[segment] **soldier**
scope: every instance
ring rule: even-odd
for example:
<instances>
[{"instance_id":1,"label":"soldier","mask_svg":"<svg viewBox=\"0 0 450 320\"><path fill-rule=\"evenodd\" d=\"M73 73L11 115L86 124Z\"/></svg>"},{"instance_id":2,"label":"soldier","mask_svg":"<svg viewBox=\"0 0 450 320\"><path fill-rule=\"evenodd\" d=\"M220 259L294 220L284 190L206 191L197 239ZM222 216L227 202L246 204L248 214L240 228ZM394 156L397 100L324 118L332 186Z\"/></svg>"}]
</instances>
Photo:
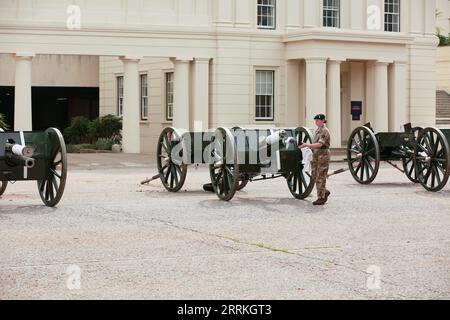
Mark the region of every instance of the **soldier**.
<instances>
[{"instance_id":1,"label":"soldier","mask_svg":"<svg viewBox=\"0 0 450 320\"><path fill-rule=\"evenodd\" d=\"M309 148L313 150L312 177L315 181L318 196L318 200L313 203L315 206L324 205L328 201L328 197L332 194L326 188L327 177L329 168L330 156L329 147L330 149L330 134L328 129L326 126L326 115L320 114L314 118L316 125L318 128L315 133L314 144L302 144L299 148Z\"/></svg>"}]
</instances>

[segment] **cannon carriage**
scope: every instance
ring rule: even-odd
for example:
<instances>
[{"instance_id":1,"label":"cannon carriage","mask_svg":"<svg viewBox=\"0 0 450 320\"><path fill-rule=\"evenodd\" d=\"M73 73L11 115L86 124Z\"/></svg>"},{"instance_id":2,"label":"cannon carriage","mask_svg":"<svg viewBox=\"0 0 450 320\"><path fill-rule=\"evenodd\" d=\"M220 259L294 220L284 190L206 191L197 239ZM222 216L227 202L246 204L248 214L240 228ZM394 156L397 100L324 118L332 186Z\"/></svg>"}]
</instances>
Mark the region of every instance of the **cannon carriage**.
<instances>
[{"instance_id":1,"label":"cannon carriage","mask_svg":"<svg viewBox=\"0 0 450 320\"><path fill-rule=\"evenodd\" d=\"M302 151L297 147L303 143L312 141L311 133L307 128L287 129L262 129L220 128L213 132L185 132L172 128L167 128L160 134L157 150L157 156L158 176L165 188L170 192L179 192L186 181L188 166L193 165L209 165L211 183L210 188L221 200L229 201L250 182L281 178L285 178L291 194L297 199L304 199L310 195L313 189L313 182L311 176L303 162Z\"/></svg>"},{"instance_id":2,"label":"cannon carriage","mask_svg":"<svg viewBox=\"0 0 450 320\"><path fill-rule=\"evenodd\" d=\"M348 141L347 152L348 167L355 181L361 184L371 184L375 179L378 173L381 161L385 161L405 174L412 183L420 183L426 190L436 192L441 190L446 184L450 175L449 158L450 153L448 142L443 132L434 128L427 128L413 127L409 124L405 125L405 132L391 132L375 133L369 124L356 128L352 133ZM396 165L393 161L402 161L402 168Z\"/></svg>"},{"instance_id":3,"label":"cannon carriage","mask_svg":"<svg viewBox=\"0 0 450 320\"><path fill-rule=\"evenodd\" d=\"M0 132L0 195L3 195L7 187L9 181L37 181L38 191L43 202L46 206L53 207L59 203L63 195L65 187L67 175L67 156L65 143L60 131L54 128L50 128L44 132Z\"/></svg>"}]
</instances>

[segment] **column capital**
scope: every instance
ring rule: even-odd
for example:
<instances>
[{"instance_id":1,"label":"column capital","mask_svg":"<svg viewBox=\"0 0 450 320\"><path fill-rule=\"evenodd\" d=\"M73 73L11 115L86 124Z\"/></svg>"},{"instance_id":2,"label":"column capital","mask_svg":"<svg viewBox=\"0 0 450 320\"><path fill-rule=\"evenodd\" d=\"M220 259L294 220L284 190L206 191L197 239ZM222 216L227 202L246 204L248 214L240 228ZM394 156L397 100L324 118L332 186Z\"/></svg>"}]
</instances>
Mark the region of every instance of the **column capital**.
<instances>
[{"instance_id":1,"label":"column capital","mask_svg":"<svg viewBox=\"0 0 450 320\"><path fill-rule=\"evenodd\" d=\"M34 53L24 52L17 52L19 53L15 53L14 56L17 59L31 59L35 57L35 54Z\"/></svg>"},{"instance_id":2,"label":"column capital","mask_svg":"<svg viewBox=\"0 0 450 320\"><path fill-rule=\"evenodd\" d=\"M196 63L209 63L212 59L213 58L205 57L195 57L194 60Z\"/></svg>"},{"instance_id":3,"label":"column capital","mask_svg":"<svg viewBox=\"0 0 450 320\"><path fill-rule=\"evenodd\" d=\"M401 60L403 61L397 60L395 62L394 60L394 65L407 65L407 61L405 61Z\"/></svg>"},{"instance_id":4,"label":"column capital","mask_svg":"<svg viewBox=\"0 0 450 320\"><path fill-rule=\"evenodd\" d=\"M339 64L339 65L346 61L347 60L335 59L330 59L329 58L328 63L333 64Z\"/></svg>"},{"instance_id":5,"label":"column capital","mask_svg":"<svg viewBox=\"0 0 450 320\"><path fill-rule=\"evenodd\" d=\"M307 57L309 58L305 58L306 63L326 63L328 59L329 58L323 57Z\"/></svg>"}]
</instances>

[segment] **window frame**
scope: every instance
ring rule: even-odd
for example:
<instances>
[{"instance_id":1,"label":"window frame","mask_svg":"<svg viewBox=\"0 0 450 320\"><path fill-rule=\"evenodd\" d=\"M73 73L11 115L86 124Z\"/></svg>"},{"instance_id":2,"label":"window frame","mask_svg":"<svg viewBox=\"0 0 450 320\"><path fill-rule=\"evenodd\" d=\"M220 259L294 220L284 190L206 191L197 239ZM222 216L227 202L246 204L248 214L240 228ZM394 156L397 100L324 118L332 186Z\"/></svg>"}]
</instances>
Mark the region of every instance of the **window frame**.
<instances>
[{"instance_id":1,"label":"window frame","mask_svg":"<svg viewBox=\"0 0 450 320\"><path fill-rule=\"evenodd\" d=\"M140 83L140 110L141 120L144 121L148 121L149 119L149 98L148 75L147 73L143 73L139 75ZM145 79L145 88L143 85L143 79ZM145 89L146 93L144 96L144 90ZM144 111L146 108L146 116ZM144 101L146 102L144 105Z\"/></svg>"},{"instance_id":2,"label":"window frame","mask_svg":"<svg viewBox=\"0 0 450 320\"><path fill-rule=\"evenodd\" d=\"M335 28L340 29L341 27L341 4L340 0L323 0L322 3L322 27L329 28ZM326 17L336 21L336 25L326 25ZM337 6L332 7L334 6L324 5L326 4L324 3L330 1L335 1L336 4L337 2ZM328 13L336 13L336 17L331 16L329 15L325 15L326 11Z\"/></svg>"},{"instance_id":3,"label":"window frame","mask_svg":"<svg viewBox=\"0 0 450 320\"><path fill-rule=\"evenodd\" d=\"M257 3L256 18L257 22L256 20L257 29L264 30L276 30L277 22L277 0L257 0L256 5ZM273 25L269 25L265 26L266 25L259 24L259 20L260 16L262 17L263 15L260 15L259 12L260 6L261 8L265 7L269 7L272 8L272 17ZM259 1L273 1L273 4L260 4ZM261 22L262 24L262 19Z\"/></svg>"},{"instance_id":4,"label":"window frame","mask_svg":"<svg viewBox=\"0 0 450 320\"><path fill-rule=\"evenodd\" d=\"M401 0L384 0L383 5L383 20L384 18L383 28L384 32L398 33L401 32L401 8L402 10ZM395 4L393 2L396 2L394 1L398 1L398 12L390 12L386 11L386 6L387 6L392 2L392 4L395 8ZM396 23L387 21L387 17L388 15L392 17L398 16L398 22ZM392 30L388 30L387 26L391 26ZM393 26L397 26L397 30L394 30ZM393 18L392 21L394 20Z\"/></svg>"},{"instance_id":5,"label":"window frame","mask_svg":"<svg viewBox=\"0 0 450 320\"><path fill-rule=\"evenodd\" d=\"M124 96L124 76L122 75L116 75L116 83L117 97L116 104L117 102L116 108L117 106L117 115L119 118L123 118L123 114Z\"/></svg>"},{"instance_id":6,"label":"window frame","mask_svg":"<svg viewBox=\"0 0 450 320\"><path fill-rule=\"evenodd\" d=\"M164 72L164 85L165 107L165 112L164 110L166 122L167 121L173 121L174 101L174 71L168 71ZM171 91L169 91L169 84L171 84L170 87L171 87ZM171 76L171 80L169 82L169 76ZM171 116L170 118L170 114L169 110L171 110ZM169 95L171 95L171 99L169 99Z\"/></svg>"},{"instance_id":7,"label":"window frame","mask_svg":"<svg viewBox=\"0 0 450 320\"><path fill-rule=\"evenodd\" d=\"M254 118L256 122L274 122L275 120L276 85L276 70L268 68L255 68L255 77L254 88L255 92L254 96L255 100L254 111ZM271 95L265 94L266 95L258 94L258 72L271 73L272 89ZM258 99L259 96L271 96L271 106L264 105L263 108L271 107L271 117L264 117L258 116L258 106L261 110L261 105L258 105ZM267 82L264 83L267 84Z\"/></svg>"}]
</instances>

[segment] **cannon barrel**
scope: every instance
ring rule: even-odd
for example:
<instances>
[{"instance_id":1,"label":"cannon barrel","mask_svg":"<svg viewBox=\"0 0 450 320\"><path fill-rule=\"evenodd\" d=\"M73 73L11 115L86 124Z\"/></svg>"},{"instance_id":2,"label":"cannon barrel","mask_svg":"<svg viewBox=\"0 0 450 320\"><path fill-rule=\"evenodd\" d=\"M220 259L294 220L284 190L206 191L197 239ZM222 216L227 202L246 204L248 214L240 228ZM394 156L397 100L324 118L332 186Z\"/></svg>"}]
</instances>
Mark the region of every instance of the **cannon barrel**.
<instances>
[{"instance_id":1,"label":"cannon barrel","mask_svg":"<svg viewBox=\"0 0 450 320\"><path fill-rule=\"evenodd\" d=\"M15 160L18 164L27 168L30 169L34 168L35 164L35 159L23 156L19 156L14 154L12 154L10 158Z\"/></svg>"},{"instance_id":2,"label":"cannon barrel","mask_svg":"<svg viewBox=\"0 0 450 320\"><path fill-rule=\"evenodd\" d=\"M34 154L34 149L30 147L16 144L6 143L5 147L6 155L9 158L13 160L19 164L20 165L25 167L29 169L33 168L35 165L35 159L31 158Z\"/></svg>"},{"instance_id":3,"label":"cannon barrel","mask_svg":"<svg viewBox=\"0 0 450 320\"><path fill-rule=\"evenodd\" d=\"M6 151L11 153L17 156L20 156L30 158L34 155L34 150L32 147L24 146L16 144L6 143L5 147Z\"/></svg>"}]
</instances>

